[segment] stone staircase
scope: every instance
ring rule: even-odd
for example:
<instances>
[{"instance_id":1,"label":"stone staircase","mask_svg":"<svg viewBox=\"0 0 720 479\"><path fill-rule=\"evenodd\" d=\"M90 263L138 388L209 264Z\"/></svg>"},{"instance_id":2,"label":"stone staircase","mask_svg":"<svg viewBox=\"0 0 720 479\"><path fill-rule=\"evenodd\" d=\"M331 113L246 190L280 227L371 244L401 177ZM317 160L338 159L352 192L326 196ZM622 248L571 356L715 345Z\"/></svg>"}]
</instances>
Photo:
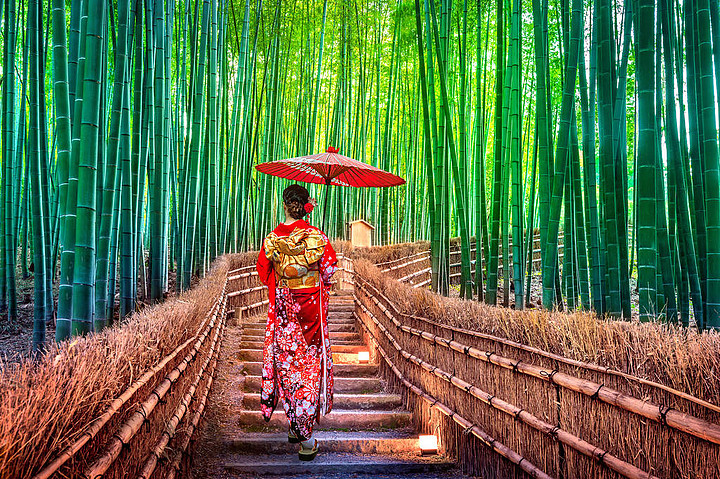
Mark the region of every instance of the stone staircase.
<instances>
[{"instance_id":1,"label":"stone staircase","mask_svg":"<svg viewBox=\"0 0 720 479\"><path fill-rule=\"evenodd\" d=\"M246 318L239 327L238 342L239 350L234 353L239 362L232 368L243 376L236 384L243 391L228 403L236 429L213 432L224 436L216 470L211 477L255 477L265 475L288 477L400 477L404 475L419 478L442 477L456 477L455 465L442 455L425 457L419 455L417 434L411 427L411 413L403 409L400 395L387 392L385 382L379 378L377 364L359 364L356 353L367 349L356 329L353 296L345 294L330 296L329 328L333 352L335 380L334 409L316 425L314 437L320 442L320 453L313 462L301 462L297 456L298 446L287 442L287 420L280 405L268 424L260 415L261 358L266 315Z\"/></svg>"}]
</instances>

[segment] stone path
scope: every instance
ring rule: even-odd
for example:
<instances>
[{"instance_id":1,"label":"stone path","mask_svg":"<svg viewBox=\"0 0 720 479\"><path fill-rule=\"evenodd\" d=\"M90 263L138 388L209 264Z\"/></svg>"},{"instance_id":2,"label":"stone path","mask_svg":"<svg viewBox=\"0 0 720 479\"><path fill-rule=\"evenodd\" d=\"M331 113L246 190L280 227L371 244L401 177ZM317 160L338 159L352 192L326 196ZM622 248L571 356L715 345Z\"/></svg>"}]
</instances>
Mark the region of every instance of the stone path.
<instances>
[{"instance_id":1,"label":"stone path","mask_svg":"<svg viewBox=\"0 0 720 479\"><path fill-rule=\"evenodd\" d=\"M443 456L420 457L416 434L411 425L411 413L403 409L400 396L386 391L386 384L377 376L378 364L358 364L357 352L367 349L356 330L352 295L331 296L329 324L335 370L334 410L322 419L314 435L320 443L320 452L313 462L301 462L297 456L298 446L287 443L287 421L281 407L276 410L270 422L266 423L259 413L262 344L266 315L245 318L242 324L228 328L221 353L215 389L211 394L206 426L197 445L193 470L193 477L247 478L262 476L305 478L391 478L406 477L418 479L459 477L453 463Z\"/></svg>"}]
</instances>

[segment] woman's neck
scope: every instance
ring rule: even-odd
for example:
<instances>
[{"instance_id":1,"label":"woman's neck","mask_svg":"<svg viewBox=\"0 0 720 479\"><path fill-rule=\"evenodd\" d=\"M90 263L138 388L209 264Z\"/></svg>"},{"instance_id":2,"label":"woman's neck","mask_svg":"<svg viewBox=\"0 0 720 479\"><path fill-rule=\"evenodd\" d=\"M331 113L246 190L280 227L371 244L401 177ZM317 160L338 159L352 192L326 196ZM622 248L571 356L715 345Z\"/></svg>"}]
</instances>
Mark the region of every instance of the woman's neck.
<instances>
[{"instance_id":1,"label":"woman's neck","mask_svg":"<svg viewBox=\"0 0 720 479\"><path fill-rule=\"evenodd\" d=\"M286 218L284 223L282 224L289 225L290 225L300 220L294 218L287 214L286 213Z\"/></svg>"}]
</instances>

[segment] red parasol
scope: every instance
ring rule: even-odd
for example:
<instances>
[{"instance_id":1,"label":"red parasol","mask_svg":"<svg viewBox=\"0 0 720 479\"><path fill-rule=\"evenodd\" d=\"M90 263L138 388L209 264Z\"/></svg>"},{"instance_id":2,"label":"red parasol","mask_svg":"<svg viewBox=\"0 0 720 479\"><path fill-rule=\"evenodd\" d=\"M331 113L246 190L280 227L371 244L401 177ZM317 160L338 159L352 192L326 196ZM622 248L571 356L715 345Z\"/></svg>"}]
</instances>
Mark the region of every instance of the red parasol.
<instances>
[{"instance_id":1,"label":"red parasol","mask_svg":"<svg viewBox=\"0 0 720 479\"><path fill-rule=\"evenodd\" d=\"M317 154L263 163L255 166L258 171L275 176L302 182L353 187L388 187L401 185L406 182L403 178L370 165L339 154L337 148L329 147L326 152Z\"/></svg>"},{"instance_id":2,"label":"red parasol","mask_svg":"<svg viewBox=\"0 0 720 479\"><path fill-rule=\"evenodd\" d=\"M339 154L337 149L333 147L328 147L327 151L319 154L305 156L268 162L256 165L258 171L271 175L296 181L319 184L355 187L389 187L405 184L405 180L398 176L370 165ZM326 211L328 195L326 191L325 208Z\"/></svg>"}]
</instances>

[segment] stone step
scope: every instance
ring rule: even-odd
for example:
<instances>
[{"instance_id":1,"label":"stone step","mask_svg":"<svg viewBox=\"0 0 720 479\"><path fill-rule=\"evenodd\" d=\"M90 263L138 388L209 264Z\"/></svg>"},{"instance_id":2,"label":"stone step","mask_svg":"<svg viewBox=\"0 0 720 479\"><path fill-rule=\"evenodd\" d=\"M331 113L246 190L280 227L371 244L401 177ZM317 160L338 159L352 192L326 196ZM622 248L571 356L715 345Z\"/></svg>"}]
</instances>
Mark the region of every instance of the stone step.
<instances>
[{"instance_id":1,"label":"stone step","mask_svg":"<svg viewBox=\"0 0 720 479\"><path fill-rule=\"evenodd\" d=\"M334 314L349 313L353 312L355 309L355 301L343 303L329 303L328 310L330 314Z\"/></svg>"},{"instance_id":2,"label":"stone step","mask_svg":"<svg viewBox=\"0 0 720 479\"><path fill-rule=\"evenodd\" d=\"M335 377L369 377L376 376L378 372L378 364L333 364L333 370ZM262 366L262 362L245 362L244 364L243 371L249 375L261 376Z\"/></svg>"},{"instance_id":3,"label":"stone step","mask_svg":"<svg viewBox=\"0 0 720 479\"><path fill-rule=\"evenodd\" d=\"M339 298L346 297L352 297L354 293L354 289L351 285L346 285L346 288L340 289L333 291L333 295L336 297L341 297Z\"/></svg>"},{"instance_id":4,"label":"stone step","mask_svg":"<svg viewBox=\"0 0 720 479\"><path fill-rule=\"evenodd\" d=\"M372 454L387 454L416 453L419 447L417 434L410 430L392 430L382 432L366 431L354 432L332 431L319 431L313 435L321 444L321 452ZM288 443L286 432L281 433L245 433L238 437L226 440L224 450L229 453L248 454L278 454L297 453L298 445Z\"/></svg>"},{"instance_id":5,"label":"stone step","mask_svg":"<svg viewBox=\"0 0 720 479\"><path fill-rule=\"evenodd\" d=\"M384 389L384 385L383 381L376 377L366 378L358 378L336 377L334 380L334 392L339 393L348 393L363 394L380 392ZM249 392L260 391L261 387L261 376L245 376L244 390Z\"/></svg>"},{"instance_id":6,"label":"stone step","mask_svg":"<svg viewBox=\"0 0 720 479\"><path fill-rule=\"evenodd\" d=\"M296 454L282 456L260 455L247 455L239 456L225 463L226 472L254 477L265 475L288 477L304 474L323 477L330 475L339 475L355 477L360 474L370 476L403 475L446 472L453 468L454 464L441 456L430 458L414 457L405 459L390 455L371 455L367 456L345 453L321 452L313 461L299 461Z\"/></svg>"},{"instance_id":7,"label":"stone step","mask_svg":"<svg viewBox=\"0 0 720 479\"><path fill-rule=\"evenodd\" d=\"M252 337L251 340L241 342L240 347L244 349L261 349L265 346L262 338L256 337ZM331 346L334 351L339 348L341 349L347 346L353 347L364 344L357 340L348 341L340 340L334 340L331 342Z\"/></svg>"},{"instance_id":8,"label":"stone step","mask_svg":"<svg viewBox=\"0 0 720 479\"><path fill-rule=\"evenodd\" d=\"M346 331L330 331L329 335L331 340L335 339L352 340L360 340L359 335L353 326L353 331L348 332ZM265 328L244 328L243 333L243 339L247 336L264 337L265 332Z\"/></svg>"},{"instance_id":9,"label":"stone step","mask_svg":"<svg viewBox=\"0 0 720 479\"><path fill-rule=\"evenodd\" d=\"M262 349L264 346L264 337L258 336L244 336L240 346L241 348L252 349ZM343 346L359 346L365 344L357 338L348 340L342 339L331 339L331 346L334 352L336 348ZM341 349L337 352L347 352Z\"/></svg>"},{"instance_id":10,"label":"stone step","mask_svg":"<svg viewBox=\"0 0 720 479\"><path fill-rule=\"evenodd\" d=\"M355 324L355 320L354 313L337 313L344 315L339 317L337 316L329 316L328 321L329 326L336 325ZM266 325L266 317L255 317L243 322L243 328L260 329L265 329Z\"/></svg>"},{"instance_id":11,"label":"stone step","mask_svg":"<svg viewBox=\"0 0 720 479\"><path fill-rule=\"evenodd\" d=\"M333 346L333 364L358 364L357 352L362 351L366 351L368 350L367 346L360 344L362 345L341 345ZM243 349L237 353L237 359L244 361L262 361L262 349Z\"/></svg>"},{"instance_id":12,"label":"stone step","mask_svg":"<svg viewBox=\"0 0 720 479\"><path fill-rule=\"evenodd\" d=\"M336 311L330 310L328 314L328 320L330 323L337 322L343 322L343 321L354 317L354 308L353 310L341 311ZM267 315L256 315L249 317L243 318L242 324L247 327L248 325L257 324L261 324L264 326L267 320Z\"/></svg>"},{"instance_id":13,"label":"stone step","mask_svg":"<svg viewBox=\"0 0 720 479\"><path fill-rule=\"evenodd\" d=\"M331 341L333 340L360 341L360 334L355 330L352 332L332 331L331 330L329 334Z\"/></svg>"},{"instance_id":14,"label":"stone step","mask_svg":"<svg viewBox=\"0 0 720 479\"><path fill-rule=\"evenodd\" d=\"M321 417L320 421L316 426L316 430L335 430L339 429L358 430L376 430L380 428L397 428L408 427L411 422L412 413L405 411L385 411L359 410L334 410L326 416ZM285 414L281 411L274 413L269 422L265 421L259 410L244 410L237 412L238 425L244 427L252 427L256 433L258 428L269 430L278 429L288 430L288 421Z\"/></svg>"},{"instance_id":15,"label":"stone step","mask_svg":"<svg viewBox=\"0 0 720 479\"><path fill-rule=\"evenodd\" d=\"M328 322L328 328L330 332L357 332L355 325L354 318L352 321L338 322ZM243 332L246 334L253 332L262 330L264 332L266 327L266 323L265 322L261 323L245 323L244 325Z\"/></svg>"},{"instance_id":16,"label":"stone step","mask_svg":"<svg viewBox=\"0 0 720 479\"><path fill-rule=\"evenodd\" d=\"M357 340L350 341L338 340L332 340L331 345L333 352L353 352L357 346L361 346L364 344ZM244 341L239 345L244 349L262 349L264 346L263 338L253 337L252 340ZM363 350L367 350L367 348L360 348ZM347 347L351 348L346 351Z\"/></svg>"},{"instance_id":17,"label":"stone step","mask_svg":"<svg viewBox=\"0 0 720 479\"><path fill-rule=\"evenodd\" d=\"M379 393L377 394L334 394L333 403L335 408L339 410L350 409L373 410L392 410L401 407L402 403L401 396L396 394ZM260 394L256 393L245 393L243 397L243 408L250 410L260 410ZM277 410L282 414L282 406L278 406Z\"/></svg>"}]
</instances>

